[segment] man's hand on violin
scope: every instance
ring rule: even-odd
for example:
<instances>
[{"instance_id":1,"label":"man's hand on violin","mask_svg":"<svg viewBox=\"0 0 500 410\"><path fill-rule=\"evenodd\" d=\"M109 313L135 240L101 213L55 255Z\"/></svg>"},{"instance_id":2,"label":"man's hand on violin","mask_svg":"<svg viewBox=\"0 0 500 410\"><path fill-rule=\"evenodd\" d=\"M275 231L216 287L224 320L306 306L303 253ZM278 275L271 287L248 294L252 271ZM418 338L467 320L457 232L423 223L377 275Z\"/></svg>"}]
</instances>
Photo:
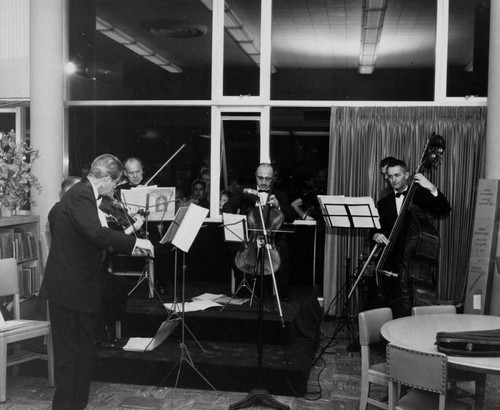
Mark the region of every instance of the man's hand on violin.
<instances>
[{"instance_id":1,"label":"man's hand on violin","mask_svg":"<svg viewBox=\"0 0 500 410\"><path fill-rule=\"evenodd\" d=\"M135 247L133 253L134 254L140 255L144 255L144 256L148 255L154 258L154 247L150 240L141 238L137 238L136 240Z\"/></svg>"},{"instance_id":2,"label":"man's hand on violin","mask_svg":"<svg viewBox=\"0 0 500 410\"><path fill-rule=\"evenodd\" d=\"M279 203L275 195L273 194L272 193L268 199L267 203L271 206L278 208L279 208Z\"/></svg>"},{"instance_id":3,"label":"man's hand on violin","mask_svg":"<svg viewBox=\"0 0 500 410\"><path fill-rule=\"evenodd\" d=\"M373 236L373 240L378 244L383 244L388 245L389 243L388 239L387 238L384 234L380 233L375 233Z\"/></svg>"},{"instance_id":4,"label":"man's hand on violin","mask_svg":"<svg viewBox=\"0 0 500 410\"><path fill-rule=\"evenodd\" d=\"M134 224L125 229L124 232L127 234L132 234L132 233L137 231L141 228L145 221L145 218L142 216L138 214L134 216L135 221Z\"/></svg>"},{"instance_id":5,"label":"man's hand on violin","mask_svg":"<svg viewBox=\"0 0 500 410\"><path fill-rule=\"evenodd\" d=\"M416 173L413 178L415 182L424 188L430 191L433 195L437 195L437 190L436 186L431 183L425 176L420 173Z\"/></svg>"}]
</instances>

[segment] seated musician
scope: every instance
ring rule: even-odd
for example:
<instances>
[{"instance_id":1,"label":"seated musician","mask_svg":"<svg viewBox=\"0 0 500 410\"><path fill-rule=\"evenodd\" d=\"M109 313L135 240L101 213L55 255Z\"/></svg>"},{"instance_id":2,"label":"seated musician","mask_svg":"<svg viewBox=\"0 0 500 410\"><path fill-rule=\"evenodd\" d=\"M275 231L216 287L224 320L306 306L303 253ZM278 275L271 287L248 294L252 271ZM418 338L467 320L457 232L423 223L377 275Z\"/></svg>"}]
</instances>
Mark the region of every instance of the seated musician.
<instances>
[{"instance_id":1,"label":"seated musician","mask_svg":"<svg viewBox=\"0 0 500 410\"><path fill-rule=\"evenodd\" d=\"M394 247L388 257L387 264L384 268L385 271L396 273L397 277L388 274L383 276L383 291L389 304L393 309L394 316L398 317L410 314L412 306L425 294L435 299L436 289L436 262L438 254L438 246L434 246L431 252L427 255L420 255L423 266L427 266L423 275L417 272L418 258L415 254L416 240L414 236L415 221L418 215L423 215L431 228L435 230L427 219L427 214L434 216L446 216L451 210L449 202L441 192L426 178L420 173L416 173L413 177L416 188L407 212L402 217L402 227L394 243ZM400 160L394 160L387 165L387 176L393 191L388 195L377 202L377 206L380 216L381 230L373 234L373 239L376 243L387 245L390 233L398 218L402 206L409 189L409 182L410 177L406 163ZM436 231L436 240L439 240Z\"/></svg>"},{"instance_id":2,"label":"seated musician","mask_svg":"<svg viewBox=\"0 0 500 410\"><path fill-rule=\"evenodd\" d=\"M255 172L256 186L261 203L266 204L279 209L283 214L285 222L290 222L294 220L295 213L289 202L288 198L285 192L273 187L276 176L275 170L271 164L267 163L261 163ZM276 272L276 279L278 287L278 292L281 298L285 301L289 301L290 297L288 288L290 276L290 262L289 247L286 238L286 234L276 233L274 242L279 253L281 261L281 266ZM257 199L254 195L245 195L242 199L240 206L240 213L247 215L255 208Z\"/></svg>"},{"instance_id":3,"label":"seated musician","mask_svg":"<svg viewBox=\"0 0 500 410\"><path fill-rule=\"evenodd\" d=\"M122 189L131 189L129 188L140 186L144 179L144 169L142 161L138 158L134 157L130 157L125 160L123 173L125 180L120 184L116 188L118 191Z\"/></svg>"}]
</instances>

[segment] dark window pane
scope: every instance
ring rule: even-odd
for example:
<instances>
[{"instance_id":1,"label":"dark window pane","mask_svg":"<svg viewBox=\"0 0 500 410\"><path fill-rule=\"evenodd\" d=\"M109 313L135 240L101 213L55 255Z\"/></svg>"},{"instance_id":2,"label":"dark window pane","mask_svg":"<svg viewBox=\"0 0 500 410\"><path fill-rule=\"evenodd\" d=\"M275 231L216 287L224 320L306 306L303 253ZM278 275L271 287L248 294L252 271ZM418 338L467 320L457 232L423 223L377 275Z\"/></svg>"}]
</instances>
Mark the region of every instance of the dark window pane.
<instances>
[{"instance_id":1,"label":"dark window pane","mask_svg":"<svg viewBox=\"0 0 500 410\"><path fill-rule=\"evenodd\" d=\"M69 39L69 58L75 65L76 73L70 76L70 100L152 100L159 99L164 100L209 99L211 74L211 35L212 13L198 0L171 0L167 1L149 0L92 0L88 1L70 0Z\"/></svg>"},{"instance_id":2,"label":"dark window pane","mask_svg":"<svg viewBox=\"0 0 500 410\"><path fill-rule=\"evenodd\" d=\"M261 0L226 0L226 6L224 16L224 81L223 94L227 96L242 95L250 95L254 96L259 95L260 63L260 36Z\"/></svg>"},{"instance_id":3,"label":"dark window pane","mask_svg":"<svg viewBox=\"0 0 500 410\"><path fill-rule=\"evenodd\" d=\"M271 99L281 100L433 100L434 86L436 11L436 0L392 0L386 2L387 7L382 13L376 4L369 13L364 14L363 1L332 0L327 2L311 0L275 0L273 5L272 64L276 71L271 78ZM375 3L384 5L384 1L369 2L367 4ZM365 10L372 8L368 5Z\"/></svg>"},{"instance_id":4,"label":"dark window pane","mask_svg":"<svg viewBox=\"0 0 500 410\"><path fill-rule=\"evenodd\" d=\"M448 45L448 69L447 96L453 97L476 96L487 97L488 61L489 44L490 0L452 0L449 7L450 13Z\"/></svg>"},{"instance_id":5,"label":"dark window pane","mask_svg":"<svg viewBox=\"0 0 500 410\"><path fill-rule=\"evenodd\" d=\"M149 185L172 186L182 189L188 198L190 194L192 181L200 176L201 168L209 168L210 148L210 139L206 137L210 128L210 109L185 107L181 108L151 107L140 108L134 107L93 108L89 107L72 107L69 111L70 137L69 146L71 175L80 175L83 168L87 168L96 156L105 153L110 153L123 160L131 156L143 159L145 169L144 182L151 178L183 144L187 144L154 179Z\"/></svg>"}]
</instances>

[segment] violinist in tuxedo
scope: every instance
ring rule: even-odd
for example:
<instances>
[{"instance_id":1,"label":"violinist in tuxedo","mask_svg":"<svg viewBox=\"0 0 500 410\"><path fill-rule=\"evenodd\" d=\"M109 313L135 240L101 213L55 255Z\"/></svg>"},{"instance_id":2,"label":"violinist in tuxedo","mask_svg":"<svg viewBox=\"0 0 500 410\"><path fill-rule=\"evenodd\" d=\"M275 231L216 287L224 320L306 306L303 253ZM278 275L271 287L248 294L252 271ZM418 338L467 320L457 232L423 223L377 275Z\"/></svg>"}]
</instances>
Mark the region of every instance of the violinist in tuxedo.
<instances>
[{"instance_id":1,"label":"violinist in tuxedo","mask_svg":"<svg viewBox=\"0 0 500 410\"><path fill-rule=\"evenodd\" d=\"M438 217L446 216L451 210L450 204L444 195L421 173L417 173L412 177L416 187L407 211L404 215L402 222L402 228L394 242L394 246L389 259L385 268L387 271L397 273L397 277L388 277L386 293L395 310L395 316L402 316L410 314L411 308L415 302L416 292L432 284L430 283L437 278L429 278L427 284L419 281L408 270L408 249L415 244L409 242L409 230L412 225L412 219L419 215ZM373 234L372 239L378 244L388 245L390 234L397 220L409 189L409 182L410 176L406 163L401 160L392 160L387 167L387 177L392 189L391 193L380 199L377 203L380 219L381 229ZM431 256L437 260L438 244L433 251L437 253ZM433 287L437 285L432 283Z\"/></svg>"},{"instance_id":2,"label":"violinist in tuxedo","mask_svg":"<svg viewBox=\"0 0 500 410\"><path fill-rule=\"evenodd\" d=\"M144 179L144 169L142 161L138 158L134 157L130 157L125 160L123 167L123 175L125 178L125 180L117 186L117 190L126 189L130 189L134 187L140 186Z\"/></svg>"},{"instance_id":3,"label":"violinist in tuxedo","mask_svg":"<svg viewBox=\"0 0 500 410\"><path fill-rule=\"evenodd\" d=\"M274 189L274 183L276 176L275 170L271 164L267 163L261 163L257 168L255 174L256 183L255 190L258 194L258 198L254 195L247 194L243 196L240 206L241 213L247 215L254 209L258 200L262 203L278 209L283 213L285 223L295 220L295 212L291 206L285 192L278 189ZM275 243L279 253L281 262L281 266L276 272L276 277L278 288L278 292L284 301L290 300L290 297L288 288L290 276L290 263L289 246L286 239L286 234L278 233L275 236Z\"/></svg>"},{"instance_id":4,"label":"violinist in tuxedo","mask_svg":"<svg viewBox=\"0 0 500 410\"><path fill-rule=\"evenodd\" d=\"M105 154L96 158L92 163L89 174L69 190L49 215L49 222L52 239L40 294L48 300L52 331L55 362L55 377L56 387L53 399L53 409L84 409L87 404L93 368L95 324L101 298L101 259L103 250L131 254L136 250L153 253L153 246L149 240L137 238L102 226L98 213L100 195L111 195L122 173L122 165L119 159L109 154Z\"/></svg>"}]
</instances>

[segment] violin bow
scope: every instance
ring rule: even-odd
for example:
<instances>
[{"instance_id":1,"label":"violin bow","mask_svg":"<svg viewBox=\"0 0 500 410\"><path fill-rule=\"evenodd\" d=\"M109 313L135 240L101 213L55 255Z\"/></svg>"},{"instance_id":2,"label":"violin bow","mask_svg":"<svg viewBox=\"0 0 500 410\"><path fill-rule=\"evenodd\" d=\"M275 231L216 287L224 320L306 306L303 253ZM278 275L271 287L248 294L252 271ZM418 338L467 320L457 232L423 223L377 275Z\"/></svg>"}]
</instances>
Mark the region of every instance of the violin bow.
<instances>
[{"instance_id":1,"label":"violin bow","mask_svg":"<svg viewBox=\"0 0 500 410\"><path fill-rule=\"evenodd\" d=\"M185 148L187 144L185 143L166 161L158 170L145 184L145 186L148 186L149 184L161 171L183 148Z\"/></svg>"}]
</instances>

